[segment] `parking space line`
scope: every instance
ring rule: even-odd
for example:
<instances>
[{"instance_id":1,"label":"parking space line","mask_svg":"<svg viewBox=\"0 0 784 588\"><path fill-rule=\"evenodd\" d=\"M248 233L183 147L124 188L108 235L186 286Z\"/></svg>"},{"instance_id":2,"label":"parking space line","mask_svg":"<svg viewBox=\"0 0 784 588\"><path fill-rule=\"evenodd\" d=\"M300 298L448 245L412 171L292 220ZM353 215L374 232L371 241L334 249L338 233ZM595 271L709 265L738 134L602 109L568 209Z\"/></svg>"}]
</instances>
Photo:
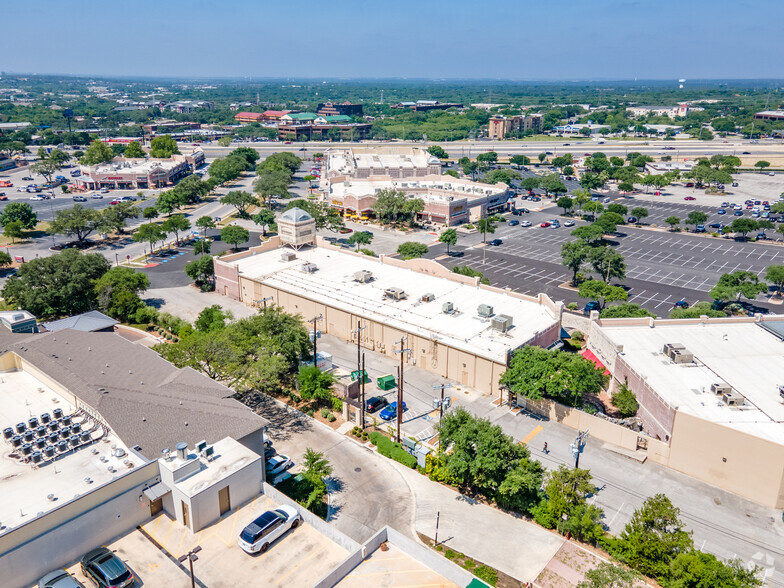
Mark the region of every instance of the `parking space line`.
<instances>
[{"instance_id":1,"label":"parking space line","mask_svg":"<svg viewBox=\"0 0 784 588\"><path fill-rule=\"evenodd\" d=\"M303 565L310 560L326 549L327 545L323 545L321 548L314 552L309 556L304 559L298 564L292 568L285 574L277 580L277 585L280 586L284 580L292 574Z\"/></svg>"},{"instance_id":2,"label":"parking space line","mask_svg":"<svg viewBox=\"0 0 784 588\"><path fill-rule=\"evenodd\" d=\"M521 438L520 444L528 444L535 437L544 430L544 426L538 425L522 439Z\"/></svg>"}]
</instances>

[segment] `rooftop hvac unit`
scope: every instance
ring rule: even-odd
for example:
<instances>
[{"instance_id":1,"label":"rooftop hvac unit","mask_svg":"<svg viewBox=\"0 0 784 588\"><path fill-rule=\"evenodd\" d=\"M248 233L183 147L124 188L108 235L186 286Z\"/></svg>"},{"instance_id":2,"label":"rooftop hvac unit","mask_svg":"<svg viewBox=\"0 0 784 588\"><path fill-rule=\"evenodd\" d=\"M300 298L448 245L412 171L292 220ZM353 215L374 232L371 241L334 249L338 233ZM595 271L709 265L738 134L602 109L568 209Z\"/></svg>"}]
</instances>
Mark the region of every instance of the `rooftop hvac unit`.
<instances>
[{"instance_id":1,"label":"rooftop hvac unit","mask_svg":"<svg viewBox=\"0 0 784 588\"><path fill-rule=\"evenodd\" d=\"M434 300L435 300L435 295L432 293L424 293L426 294L422 295L421 300L423 302L430 302Z\"/></svg>"},{"instance_id":2,"label":"rooftop hvac unit","mask_svg":"<svg viewBox=\"0 0 784 588\"><path fill-rule=\"evenodd\" d=\"M20 313L15 313L14 315L13 313L12 320L15 321L20 321L24 319L24 314Z\"/></svg>"},{"instance_id":3,"label":"rooftop hvac unit","mask_svg":"<svg viewBox=\"0 0 784 588\"><path fill-rule=\"evenodd\" d=\"M677 343L668 343L663 346L662 353L666 356L671 357L671 351L676 349L680 350L685 349L684 345Z\"/></svg>"},{"instance_id":4,"label":"rooftop hvac unit","mask_svg":"<svg viewBox=\"0 0 784 588\"><path fill-rule=\"evenodd\" d=\"M725 393L731 392L732 390L731 386L725 383L713 383L710 388L712 393L716 395L722 395Z\"/></svg>"},{"instance_id":5,"label":"rooftop hvac unit","mask_svg":"<svg viewBox=\"0 0 784 588\"><path fill-rule=\"evenodd\" d=\"M281 260L285 262L289 262L294 260L295 258L296 260L296 253L292 252L293 251L288 251L281 254Z\"/></svg>"},{"instance_id":6,"label":"rooftop hvac unit","mask_svg":"<svg viewBox=\"0 0 784 588\"><path fill-rule=\"evenodd\" d=\"M671 351L671 358L674 363L679 364L688 363L692 363L694 359L693 354L684 349L685 350L679 350L675 349Z\"/></svg>"},{"instance_id":7,"label":"rooftop hvac unit","mask_svg":"<svg viewBox=\"0 0 784 588\"><path fill-rule=\"evenodd\" d=\"M477 307L477 312L480 317L487 318L491 317L493 314L493 306L482 304Z\"/></svg>"},{"instance_id":8,"label":"rooftop hvac unit","mask_svg":"<svg viewBox=\"0 0 784 588\"><path fill-rule=\"evenodd\" d=\"M726 404L732 406L740 406L745 404L745 398L741 395L737 393L730 391L722 395L722 401Z\"/></svg>"},{"instance_id":9,"label":"rooftop hvac unit","mask_svg":"<svg viewBox=\"0 0 784 588\"><path fill-rule=\"evenodd\" d=\"M355 272L353 277L354 281L361 283L367 283L373 281L373 275L371 271L365 270L362 270Z\"/></svg>"},{"instance_id":10,"label":"rooftop hvac unit","mask_svg":"<svg viewBox=\"0 0 784 588\"><path fill-rule=\"evenodd\" d=\"M455 311L454 306L452 302L446 302L442 304L442 312L446 314L454 314Z\"/></svg>"},{"instance_id":11,"label":"rooftop hvac unit","mask_svg":"<svg viewBox=\"0 0 784 588\"><path fill-rule=\"evenodd\" d=\"M309 273L314 273L318 268L316 264L310 262L306 262L301 266L301 270L304 272Z\"/></svg>"},{"instance_id":12,"label":"rooftop hvac unit","mask_svg":"<svg viewBox=\"0 0 784 588\"><path fill-rule=\"evenodd\" d=\"M506 332L513 327L513 318L508 315L499 314L491 319L491 328L498 331L502 332Z\"/></svg>"},{"instance_id":13,"label":"rooftop hvac unit","mask_svg":"<svg viewBox=\"0 0 784 588\"><path fill-rule=\"evenodd\" d=\"M407 297L406 293L402 289L396 288L387 288L384 292L386 297L396 300L402 300Z\"/></svg>"}]
</instances>

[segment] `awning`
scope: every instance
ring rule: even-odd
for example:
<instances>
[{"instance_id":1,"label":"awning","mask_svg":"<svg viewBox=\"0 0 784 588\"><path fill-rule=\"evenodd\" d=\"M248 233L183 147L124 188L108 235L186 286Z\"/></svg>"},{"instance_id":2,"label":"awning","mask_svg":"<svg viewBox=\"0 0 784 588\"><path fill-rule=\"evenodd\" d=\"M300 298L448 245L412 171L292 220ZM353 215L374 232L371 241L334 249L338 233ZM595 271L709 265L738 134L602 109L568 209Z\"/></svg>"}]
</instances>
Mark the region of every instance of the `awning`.
<instances>
[{"instance_id":1,"label":"awning","mask_svg":"<svg viewBox=\"0 0 784 588\"><path fill-rule=\"evenodd\" d=\"M158 499L171 492L171 490L162 483L158 483L148 488L144 489L143 493L150 501L154 501Z\"/></svg>"},{"instance_id":2,"label":"awning","mask_svg":"<svg viewBox=\"0 0 784 588\"><path fill-rule=\"evenodd\" d=\"M606 367L596 356L593 352L588 349L586 349L581 352L581 356L588 360L592 362L599 368L604 369L604 375L610 375L610 371Z\"/></svg>"}]
</instances>

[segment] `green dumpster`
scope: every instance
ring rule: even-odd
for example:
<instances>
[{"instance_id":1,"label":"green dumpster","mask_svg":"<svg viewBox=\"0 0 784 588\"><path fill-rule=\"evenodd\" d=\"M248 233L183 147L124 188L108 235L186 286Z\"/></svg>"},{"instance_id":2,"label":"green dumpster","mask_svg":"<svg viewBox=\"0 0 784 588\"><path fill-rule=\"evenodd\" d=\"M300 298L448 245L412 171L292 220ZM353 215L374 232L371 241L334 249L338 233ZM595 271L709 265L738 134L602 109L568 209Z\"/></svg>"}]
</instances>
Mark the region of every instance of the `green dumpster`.
<instances>
[{"instance_id":1,"label":"green dumpster","mask_svg":"<svg viewBox=\"0 0 784 588\"><path fill-rule=\"evenodd\" d=\"M377 378L377 384L378 388L385 391L393 389L396 385L394 376L390 374L391 375L387 375Z\"/></svg>"},{"instance_id":2,"label":"green dumpster","mask_svg":"<svg viewBox=\"0 0 784 588\"><path fill-rule=\"evenodd\" d=\"M360 379L360 370L351 371L350 378L351 376L352 381ZM371 381L368 375L366 370L362 370L361 373L363 377L360 381L364 380L364 383L370 383Z\"/></svg>"}]
</instances>

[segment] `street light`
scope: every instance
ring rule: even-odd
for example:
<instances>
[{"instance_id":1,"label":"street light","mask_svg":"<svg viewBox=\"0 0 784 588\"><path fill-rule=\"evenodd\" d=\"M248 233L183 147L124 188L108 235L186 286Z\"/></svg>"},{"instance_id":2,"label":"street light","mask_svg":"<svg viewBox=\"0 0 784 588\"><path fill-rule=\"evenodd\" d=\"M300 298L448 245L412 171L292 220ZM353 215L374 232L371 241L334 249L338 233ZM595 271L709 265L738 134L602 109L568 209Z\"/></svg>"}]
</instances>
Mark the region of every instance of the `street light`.
<instances>
[{"instance_id":1,"label":"street light","mask_svg":"<svg viewBox=\"0 0 784 588\"><path fill-rule=\"evenodd\" d=\"M193 588L196 586L194 573L193 570L193 562L199 559L196 553L200 552L202 548L200 546L196 546L186 554L178 558L178 561L181 563L187 559L189 562L192 587Z\"/></svg>"},{"instance_id":2,"label":"street light","mask_svg":"<svg viewBox=\"0 0 784 588\"><path fill-rule=\"evenodd\" d=\"M587 430L583 432L578 430L577 436L574 442L570 445L570 449L572 454L575 458L575 469L579 468L579 461L580 455L584 450L585 445L585 441L588 437L589 431Z\"/></svg>"}]
</instances>

